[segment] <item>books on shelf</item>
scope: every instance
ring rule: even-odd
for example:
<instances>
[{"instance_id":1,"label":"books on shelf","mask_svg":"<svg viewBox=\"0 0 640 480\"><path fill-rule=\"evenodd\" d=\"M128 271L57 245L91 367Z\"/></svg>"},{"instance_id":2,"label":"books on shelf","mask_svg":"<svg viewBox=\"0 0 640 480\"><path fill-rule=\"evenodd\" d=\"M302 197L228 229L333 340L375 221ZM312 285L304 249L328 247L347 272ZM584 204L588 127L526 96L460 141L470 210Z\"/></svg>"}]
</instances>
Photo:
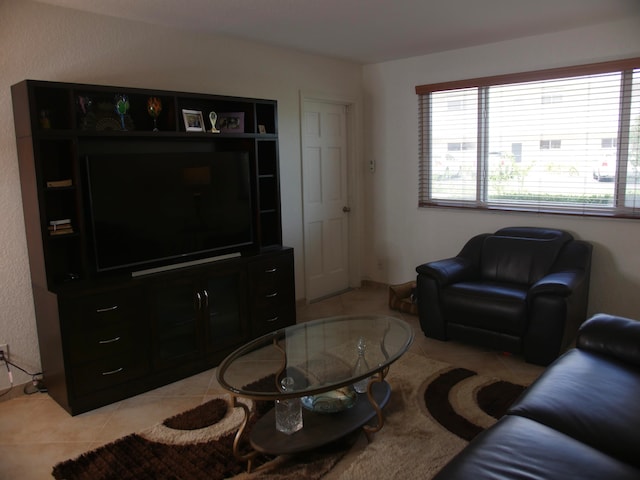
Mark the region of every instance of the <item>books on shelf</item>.
<instances>
[{"instance_id":1,"label":"books on shelf","mask_svg":"<svg viewBox=\"0 0 640 480\"><path fill-rule=\"evenodd\" d=\"M50 235L54 236L55 235L62 235L74 233L73 227L70 219L62 219L60 220L53 220L49 222L48 230Z\"/></svg>"},{"instance_id":2,"label":"books on shelf","mask_svg":"<svg viewBox=\"0 0 640 480\"><path fill-rule=\"evenodd\" d=\"M71 187L73 184L72 179L62 179L64 180L48 181L47 184L47 188L54 188Z\"/></svg>"}]
</instances>

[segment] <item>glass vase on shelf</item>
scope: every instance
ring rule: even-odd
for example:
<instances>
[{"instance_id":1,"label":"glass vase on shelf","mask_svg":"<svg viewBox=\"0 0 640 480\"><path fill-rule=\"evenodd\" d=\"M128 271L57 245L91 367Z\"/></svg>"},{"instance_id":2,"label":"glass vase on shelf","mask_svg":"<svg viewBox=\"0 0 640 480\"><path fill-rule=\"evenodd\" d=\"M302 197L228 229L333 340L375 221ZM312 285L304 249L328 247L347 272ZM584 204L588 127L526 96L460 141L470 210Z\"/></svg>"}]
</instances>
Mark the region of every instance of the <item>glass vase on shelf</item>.
<instances>
[{"instance_id":1,"label":"glass vase on shelf","mask_svg":"<svg viewBox=\"0 0 640 480\"><path fill-rule=\"evenodd\" d=\"M370 368L367 362L365 357L366 349L366 341L364 337L360 337L357 344L357 351L358 355L355 366L354 365L353 375L356 376L369 372ZM357 393L363 393L367 391L369 380L369 376L363 379L356 382L353 386Z\"/></svg>"},{"instance_id":2,"label":"glass vase on shelf","mask_svg":"<svg viewBox=\"0 0 640 480\"><path fill-rule=\"evenodd\" d=\"M288 435L292 434L303 428L303 421L301 403L300 398L289 398L275 401L275 421L277 430ZM283 393L291 393L294 389L295 383L293 377L283 377L280 383L280 388Z\"/></svg>"},{"instance_id":3,"label":"glass vase on shelf","mask_svg":"<svg viewBox=\"0 0 640 480\"><path fill-rule=\"evenodd\" d=\"M160 99L156 97L149 97L147 103L147 110L150 116L152 117L154 126L153 131L155 132L159 131L157 127L157 120L162 110L162 103Z\"/></svg>"}]
</instances>

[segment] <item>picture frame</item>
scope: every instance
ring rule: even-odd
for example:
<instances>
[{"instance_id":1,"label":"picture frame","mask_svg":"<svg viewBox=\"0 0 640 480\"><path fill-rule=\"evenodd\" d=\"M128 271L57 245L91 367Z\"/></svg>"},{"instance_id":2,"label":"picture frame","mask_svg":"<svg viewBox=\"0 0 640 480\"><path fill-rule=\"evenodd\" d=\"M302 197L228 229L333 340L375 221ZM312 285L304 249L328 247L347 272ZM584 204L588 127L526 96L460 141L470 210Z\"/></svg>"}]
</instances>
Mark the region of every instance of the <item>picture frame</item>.
<instances>
[{"instance_id":1,"label":"picture frame","mask_svg":"<svg viewBox=\"0 0 640 480\"><path fill-rule=\"evenodd\" d=\"M184 109L182 110L184 122L186 132L205 132L203 115L201 111Z\"/></svg>"},{"instance_id":2,"label":"picture frame","mask_svg":"<svg viewBox=\"0 0 640 480\"><path fill-rule=\"evenodd\" d=\"M222 133L244 133L244 112L228 112L224 113L218 113L218 127Z\"/></svg>"},{"instance_id":3,"label":"picture frame","mask_svg":"<svg viewBox=\"0 0 640 480\"><path fill-rule=\"evenodd\" d=\"M258 133L261 134L267 134L265 125L261 124L259 124L258 127Z\"/></svg>"}]
</instances>

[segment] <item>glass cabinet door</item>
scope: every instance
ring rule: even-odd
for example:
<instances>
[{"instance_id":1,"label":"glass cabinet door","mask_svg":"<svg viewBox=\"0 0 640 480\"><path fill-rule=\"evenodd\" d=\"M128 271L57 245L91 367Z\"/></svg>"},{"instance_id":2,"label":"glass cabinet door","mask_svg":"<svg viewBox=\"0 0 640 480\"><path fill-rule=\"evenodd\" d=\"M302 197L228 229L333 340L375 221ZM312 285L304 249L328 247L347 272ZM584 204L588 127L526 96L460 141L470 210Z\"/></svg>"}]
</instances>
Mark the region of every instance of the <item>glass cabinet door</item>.
<instances>
[{"instance_id":1,"label":"glass cabinet door","mask_svg":"<svg viewBox=\"0 0 640 480\"><path fill-rule=\"evenodd\" d=\"M204 301L202 297L199 305L194 286L194 282L190 279L181 279L171 281L155 286L152 293L153 297L152 301L155 331L154 330L155 340L155 362L160 366L167 366L178 360L182 361L196 359L199 355L200 347L198 343L198 318Z\"/></svg>"},{"instance_id":2,"label":"glass cabinet door","mask_svg":"<svg viewBox=\"0 0 640 480\"><path fill-rule=\"evenodd\" d=\"M247 341L249 337L245 298L246 284L244 271L229 271L208 277L205 282L204 294L207 303L206 316L206 330L207 352L216 351L221 348L237 346Z\"/></svg>"}]
</instances>

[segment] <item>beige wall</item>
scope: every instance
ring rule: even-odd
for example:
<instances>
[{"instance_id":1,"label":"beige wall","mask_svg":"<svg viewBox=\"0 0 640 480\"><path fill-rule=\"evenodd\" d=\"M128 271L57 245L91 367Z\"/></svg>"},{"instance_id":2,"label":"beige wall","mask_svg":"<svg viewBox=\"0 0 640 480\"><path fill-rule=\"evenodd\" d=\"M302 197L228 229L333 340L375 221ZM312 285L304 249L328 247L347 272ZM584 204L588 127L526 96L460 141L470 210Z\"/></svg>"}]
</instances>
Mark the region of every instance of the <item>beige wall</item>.
<instances>
[{"instance_id":1,"label":"beige wall","mask_svg":"<svg viewBox=\"0 0 640 480\"><path fill-rule=\"evenodd\" d=\"M417 209L418 108L414 86L445 81L635 57L640 56L640 16L623 21L592 27L373 65L364 66L365 108L365 132L371 132L365 145L364 161L372 159L376 162L376 173L364 175L364 191L367 210L364 220L364 237L373 239L364 251L363 276L374 281L397 283L415 278L415 266L425 262L455 255L469 238L477 233L490 232L504 226L529 225L565 228L578 238L588 240L594 244L591 290L589 312L607 312L640 318L640 220L585 218L555 215L485 212L438 208Z\"/></svg>"},{"instance_id":2,"label":"beige wall","mask_svg":"<svg viewBox=\"0 0 640 480\"><path fill-rule=\"evenodd\" d=\"M359 100L361 93L361 65L234 40L86 14L35 3L29 0L0 0L0 225L0 343L9 343L12 359L33 371L40 368L21 206L20 190L10 91L10 86L24 79L32 79L151 88L276 99L279 107L279 119L284 243L295 248L296 255L296 293L298 298L304 298L303 278L299 100L300 90ZM0 390L7 385L6 374L0 373ZM16 383L24 383L31 378L16 374Z\"/></svg>"}]
</instances>

